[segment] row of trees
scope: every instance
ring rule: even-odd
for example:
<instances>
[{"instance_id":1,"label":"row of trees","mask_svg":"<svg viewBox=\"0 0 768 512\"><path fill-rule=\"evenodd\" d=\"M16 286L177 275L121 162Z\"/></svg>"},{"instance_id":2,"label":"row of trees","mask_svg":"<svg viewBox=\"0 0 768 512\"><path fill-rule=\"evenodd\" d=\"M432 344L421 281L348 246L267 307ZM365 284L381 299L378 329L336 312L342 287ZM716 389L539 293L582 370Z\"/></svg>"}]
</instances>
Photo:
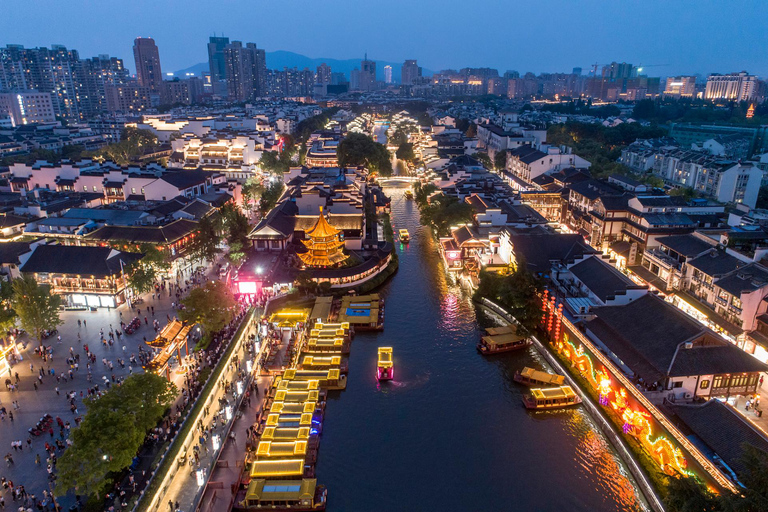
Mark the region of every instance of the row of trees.
<instances>
[{"instance_id":1,"label":"row of trees","mask_svg":"<svg viewBox=\"0 0 768 512\"><path fill-rule=\"evenodd\" d=\"M119 386L114 386L99 398L86 399L87 411L80 425L72 430L70 438L72 443L57 461L57 480L55 490L56 496L63 496L71 490L88 497L99 498L111 488L116 477L130 466L150 430L156 426L172 403L177 393L176 387L161 376L151 373L129 375Z\"/></svg>"},{"instance_id":2,"label":"row of trees","mask_svg":"<svg viewBox=\"0 0 768 512\"><path fill-rule=\"evenodd\" d=\"M521 259L512 273L508 275L503 275L492 272L481 271L479 285L474 295L475 299L485 298L503 307L529 332L535 332L541 317L541 311L539 295L544 289L544 279L533 274L527 269L525 261Z\"/></svg>"}]
</instances>

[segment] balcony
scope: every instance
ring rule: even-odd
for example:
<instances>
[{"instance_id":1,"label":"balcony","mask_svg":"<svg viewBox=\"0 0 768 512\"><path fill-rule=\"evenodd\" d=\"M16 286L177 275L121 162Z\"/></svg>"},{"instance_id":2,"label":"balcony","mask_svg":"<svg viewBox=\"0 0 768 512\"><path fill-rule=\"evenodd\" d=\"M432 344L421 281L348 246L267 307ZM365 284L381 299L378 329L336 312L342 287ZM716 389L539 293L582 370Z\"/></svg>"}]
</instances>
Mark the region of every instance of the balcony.
<instances>
[{"instance_id":1,"label":"balcony","mask_svg":"<svg viewBox=\"0 0 768 512\"><path fill-rule=\"evenodd\" d=\"M727 308L728 305L728 300L718 296L714 298L715 304L717 304Z\"/></svg>"},{"instance_id":2,"label":"balcony","mask_svg":"<svg viewBox=\"0 0 768 512\"><path fill-rule=\"evenodd\" d=\"M646 251L644 255L649 259L653 261L663 267L668 269L673 268L679 270L681 266L680 262L666 254L655 248Z\"/></svg>"}]
</instances>

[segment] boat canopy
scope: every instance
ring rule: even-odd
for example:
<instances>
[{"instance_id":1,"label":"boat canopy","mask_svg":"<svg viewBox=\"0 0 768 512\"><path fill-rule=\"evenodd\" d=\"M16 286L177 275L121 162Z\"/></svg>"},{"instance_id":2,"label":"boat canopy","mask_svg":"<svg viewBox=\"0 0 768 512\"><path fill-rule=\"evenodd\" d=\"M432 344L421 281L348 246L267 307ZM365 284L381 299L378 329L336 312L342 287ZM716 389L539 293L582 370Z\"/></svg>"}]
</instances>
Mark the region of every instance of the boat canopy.
<instances>
[{"instance_id":1,"label":"boat canopy","mask_svg":"<svg viewBox=\"0 0 768 512\"><path fill-rule=\"evenodd\" d=\"M510 324L510 325L499 327L491 327L486 329L486 333L491 336L516 333L516 327Z\"/></svg>"},{"instance_id":2,"label":"boat canopy","mask_svg":"<svg viewBox=\"0 0 768 512\"><path fill-rule=\"evenodd\" d=\"M339 355L324 356L311 354L307 354L303 356L302 363L301 361L302 366L335 366L337 367L341 365L341 356Z\"/></svg>"},{"instance_id":3,"label":"boat canopy","mask_svg":"<svg viewBox=\"0 0 768 512\"><path fill-rule=\"evenodd\" d=\"M256 454L259 459L268 458L273 458L293 456L304 456L307 452L308 442L305 440L297 440L295 441L286 441L282 442L270 441L261 441L258 446Z\"/></svg>"},{"instance_id":4,"label":"boat canopy","mask_svg":"<svg viewBox=\"0 0 768 512\"><path fill-rule=\"evenodd\" d=\"M303 500L310 500L314 499L316 484L316 479L289 480L278 480L252 479L247 490L245 498L246 502L249 506L256 506L260 501L267 502L297 502Z\"/></svg>"},{"instance_id":5,"label":"boat canopy","mask_svg":"<svg viewBox=\"0 0 768 512\"><path fill-rule=\"evenodd\" d=\"M285 414L271 413L267 415L266 426L272 426L277 427L282 426L286 423L300 427L305 426L310 426L312 421L312 413L292 414Z\"/></svg>"},{"instance_id":6,"label":"boat canopy","mask_svg":"<svg viewBox=\"0 0 768 512\"><path fill-rule=\"evenodd\" d=\"M389 368L393 367L393 362L392 355L393 351L392 347L379 347L378 352L378 368Z\"/></svg>"},{"instance_id":7,"label":"boat canopy","mask_svg":"<svg viewBox=\"0 0 768 512\"><path fill-rule=\"evenodd\" d=\"M250 478L270 478L292 476L301 476L304 472L304 458L299 459L277 460L258 460L252 463Z\"/></svg>"},{"instance_id":8,"label":"boat canopy","mask_svg":"<svg viewBox=\"0 0 768 512\"><path fill-rule=\"evenodd\" d=\"M319 391L315 390L305 391L297 391L277 390L275 397L275 402L299 402L301 403L309 401L315 402L319 401Z\"/></svg>"},{"instance_id":9,"label":"boat canopy","mask_svg":"<svg viewBox=\"0 0 768 512\"><path fill-rule=\"evenodd\" d=\"M261 440L276 440L287 441L292 440L309 439L310 433L310 427L266 427L262 433Z\"/></svg>"},{"instance_id":10,"label":"boat canopy","mask_svg":"<svg viewBox=\"0 0 768 512\"><path fill-rule=\"evenodd\" d=\"M576 394L570 386L555 387L557 388L542 389L536 388L531 390L532 396L538 400L546 399L553 400L574 398Z\"/></svg>"},{"instance_id":11,"label":"boat canopy","mask_svg":"<svg viewBox=\"0 0 768 512\"><path fill-rule=\"evenodd\" d=\"M319 380L291 380L281 379L278 384L278 389L288 390L293 391L306 391L319 389Z\"/></svg>"},{"instance_id":12,"label":"boat canopy","mask_svg":"<svg viewBox=\"0 0 768 512\"><path fill-rule=\"evenodd\" d=\"M285 414L294 414L313 413L317 405L317 401L295 402L289 402L275 401L269 409L270 413Z\"/></svg>"},{"instance_id":13,"label":"boat canopy","mask_svg":"<svg viewBox=\"0 0 768 512\"><path fill-rule=\"evenodd\" d=\"M555 386L561 386L565 380L564 376L560 375L552 374L527 367L526 366L520 374L520 375L534 381L541 382Z\"/></svg>"},{"instance_id":14,"label":"boat canopy","mask_svg":"<svg viewBox=\"0 0 768 512\"><path fill-rule=\"evenodd\" d=\"M489 346L507 345L521 341L526 338L513 333L504 334L492 336L486 336L482 337L482 341Z\"/></svg>"}]
</instances>

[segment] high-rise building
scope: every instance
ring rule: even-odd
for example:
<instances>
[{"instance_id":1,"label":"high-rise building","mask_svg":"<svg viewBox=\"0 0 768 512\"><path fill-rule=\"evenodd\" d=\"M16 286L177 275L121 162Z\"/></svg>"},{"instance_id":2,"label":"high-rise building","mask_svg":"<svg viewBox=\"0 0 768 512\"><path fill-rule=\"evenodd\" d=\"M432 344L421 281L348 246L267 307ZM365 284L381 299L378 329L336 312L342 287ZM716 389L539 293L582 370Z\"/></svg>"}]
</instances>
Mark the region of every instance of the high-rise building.
<instances>
[{"instance_id":1,"label":"high-rise building","mask_svg":"<svg viewBox=\"0 0 768 512\"><path fill-rule=\"evenodd\" d=\"M724 75L715 74L711 75L707 78L705 93L705 98L712 100L749 101L756 99L759 92L759 84L757 76L749 75L745 70L741 72Z\"/></svg>"},{"instance_id":2,"label":"high-rise building","mask_svg":"<svg viewBox=\"0 0 768 512\"><path fill-rule=\"evenodd\" d=\"M0 93L0 114L4 114L10 117L12 126L17 126L36 123L53 122L55 118L51 93L33 90L28 91L24 91Z\"/></svg>"},{"instance_id":3,"label":"high-rise building","mask_svg":"<svg viewBox=\"0 0 768 512\"><path fill-rule=\"evenodd\" d=\"M389 64L384 67L384 75L385 83L387 84L391 84L393 80L392 79L392 68Z\"/></svg>"},{"instance_id":4,"label":"high-rise building","mask_svg":"<svg viewBox=\"0 0 768 512\"><path fill-rule=\"evenodd\" d=\"M404 85L412 85L415 79L422 76L422 69L417 64L417 60L406 60L401 68L401 83Z\"/></svg>"},{"instance_id":5,"label":"high-rise building","mask_svg":"<svg viewBox=\"0 0 768 512\"><path fill-rule=\"evenodd\" d=\"M150 88L152 90L160 90L162 86L162 74L158 48L152 38L143 38L139 37L134 40L133 50L135 62L137 80L141 86Z\"/></svg>"},{"instance_id":6,"label":"high-rise building","mask_svg":"<svg viewBox=\"0 0 768 512\"><path fill-rule=\"evenodd\" d=\"M367 60L367 53L365 57L361 62L361 67L359 75L359 89L365 91L373 91L376 87L376 65L375 61Z\"/></svg>"},{"instance_id":7,"label":"high-rise building","mask_svg":"<svg viewBox=\"0 0 768 512\"><path fill-rule=\"evenodd\" d=\"M330 84L331 82L332 71L330 66L325 63L323 63L317 67L316 74L316 83L323 84Z\"/></svg>"},{"instance_id":8,"label":"high-rise building","mask_svg":"<svg viewBox=\"0 0 768 512\"><path fill-rule=\"evenodd\" d=\"M209 42L207 46L209 59L209 69L212 81L226 80L226 65L224 55L224 49L230 42L228 37L214 37L209 37Z\"/></svg>"},{"instance_id":9,"label":"high-rise building","mask_svg":"<svg viewBox=\"0 0 768 512\"><path fill-rule=\"evenodd\" d=\"M360 69L356 67L350 73L350 90L360 90Z\"/></svg>"},{"instance_id":10,"label":"high-rise building","mask_svg":"<svg viewBox=\"0 0 768 512\"><path fill-rule=\"evenodd\" d=\"M293 97L310 96L313 92L313 87L315 83L315 76L309 68L304 68L302 71L295 67L290 69L286 67L282 71L274 70L269 70L269 85L268 90L270 95L288 97Z\"/></svg>"},{"instance_id":11,"label":"high-rise building","mask_svg":"<svg viewBox=\"0 0 768 512\"><path fill-rule=\"evenodd\" d=\"M257 48L256 43L247 43L244 47L241 41L234 41L224 47L224 56L226 68L226 80L229 99L233 101L246 101L252 98L267 95L267 75L265 51Z\"/></svg>"},{"instance_id":12,"label":"high-rise building","mask_svg":"<svg viewBox=\"0 0 768 512\"><path fill-rule=\"evenodd\" d=\"M663 92L664 96L679 98L682 97L694 97L696 86L696 76L676 76L667 78L665 88Z\"/></svg>"},{"instance_id":13,"label":"high-rise building","mask_svg":"<svg viewBox=\"0 0 768 512\"><path fill-rule=\"evenodd\" d=\"M602 76L607 79L613 81L631 78L636 73L633 65L625 62L620 63L612 62L611 64L603 67L602 70Z\"/></svg>"},{"instance_id":14,"label":"high-rise building","mask_svg":"<svg viewBox=\"0 0 768 512\"><path fill-rule=\"evenodd\" d=\"M100 56L89 60L80 60L77 50L67 50L64 46L55 45L50 48L25 48L19 45L8 45L0 50L0 89L8 91L25 91L32 90L51 93L54 114L70 120L80 120L85 119L103 109L104 85L111 83L121 83L128 78L121 59Z\"/></svg>"}]
</instances>

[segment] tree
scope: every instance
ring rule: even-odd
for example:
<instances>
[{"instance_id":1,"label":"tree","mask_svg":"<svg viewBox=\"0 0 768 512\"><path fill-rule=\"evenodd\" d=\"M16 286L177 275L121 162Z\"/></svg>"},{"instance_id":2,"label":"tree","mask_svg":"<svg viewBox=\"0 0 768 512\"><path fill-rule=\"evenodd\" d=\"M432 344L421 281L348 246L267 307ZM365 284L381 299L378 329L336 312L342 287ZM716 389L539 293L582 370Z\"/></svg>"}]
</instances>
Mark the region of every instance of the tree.
<instances>
[{"instance_id":1,"label":"tree","mask_svg":"<svg viewBox=\"0 0 768 512\"><path fill-rule=\"evenodd\" d=\"M259 179L251 177L243 184L242 189L243 203L245 208L250 212L256 207L265 189Z\"/></svg>"},{"instance_id":2,"label":"tree","mask_svg":"<svg viewBox=\"0 0 768 512\"><path fill-rule=\"evenodd\" d=\"M368 136L360 133L350 133L337 145L337 156L340 167L349 167L364 166L371 172L384 176L388 176L392 174L392 166L389 153L385 146L376 142Z\"/></svg>"},{"instance_id":3,"label":"tree","mask_svg":"<svg viewBox=\"0 0 768 512\"><path fill-rule=\"evenodd\" d=\"M193 289L187 297L181 301L185 308L179 311L180 319L197 323L201 325L205 337L209 340L211 335L220 330L234 319L237 302L227 286L220 281L210 281L205 286Z\"/></svg>"},{"instance_id":4,"label":"tree","mask_svg":"<svg viewBox=\"0 0 768 512\"><path fill-rule=\"evenodd\" d=\"M248 219L234 203L228 202L221 207L220 212L222 216L225 235L228 245L237 244L241 247L245 246L248 242L247 236L250 231L250 226Z\"/></svg>"},{"instance_id":5,"label":"tree","mask_svg":"<svg viewBox=\"0 0 768 512\"><path fill-rule=\"evenodd\" d=\"M62 323L59 311L62 301L60 296L52 293L50 287L39 285L31 275L25 275L12 281L13 296L11 300L12 307L17 313L23 328L38 341L42 342L42 333L46 330L52 330Z\"/></svg>"},{"instance_id":6,"label":"tree","mask_svg":"<svg viewBox=\"0 0 768 512\"><path fill-rule=\"evenodd\" d=\"M153 266L144 263L140 260L132 262L125 270L129 286L133 289L134 293L138 295L148 292L153 289L153 285L157 279L157 272Z\"/></svg>"},{"instance_id":7,"label":"tree","mask_svg":"<svg viewBox=\"0 0 768 512\"><path fill-rule=\"evenodd\" d=\"M497 170L506 169L506 161L507 151L499 151L495 153L494 162L494 168Z\"/></svg>"},{"instance_id":8,"label":"tree","mask_svg":"<svg viewBox=\"0 0 768 512\"><path fill-rule=\"evenodd\" d=\"M488 154L483 152L478 152L472 155L472 156L480 162L487 169L493 169L493 164Z\"/></svg>"},{"instance_id":9,"label":"tree","mask_svg":"<svg viewBox=\"0 0 768 512\"><path fill-rule=\"evenodd\" d=\"M12 306L13 290L12 283L8 281L2 281L0 284L0 335L3 335L13 328L15 327L18 316Z\"/></svg>"},{"instance_id":10,"label":"tree","mask_svg":"<svg viewBox=\"0 0 768 512\"><path fill-rule=\"evenodd\" d=\"M667 487L667 494L664 500L668 510L671 512L713 512L721 509L717 503L717 498L698 482L692 478L688 477L675 477L669 479L669 483Z\"/></svg>"},{"instance_id":11,"label":"tree","mask_svg":"<svg viewBox=\"0 0 768 512\"><path fill-rule=\"evenodd\" d=\"M198 225L198 229L189 245L189 254L193 261L202 262L206 260L211 261L215 258L218 251L218 246L221 240L221 235L218 223L210 215L201 219Z\"/></svg>"},{"instance_id":12,"label":"tree","mask_svg":"<svg viewBox=\"0 0 768 512\"><path fill-rule=\"evenodd\" d=\"M422 224L433 226L438 236L443 236L448 234L451 227L472 222L473 219L471 206L467 202L460 201L456 198L441 194L433 197L430 203L421 207L421 220Z\"/></svg>"},{"instance_id":13,"label":"tree","mask_svg":"<svg viewBox=\"0 0 768 512\"><path fill-rule=\"evenodd\" d=\"M259 205L259 209L262 215L264 215L270 211L277 203L283 193L284 185L281 180L276 180L271 182L263 192L260 199Z\"/></svg>"},{"instance_id":14,"label":"tree","mask_svg":"<svg viewBox=\"0 0 768 512\"><path fill-rule=\"evenodd\" d=\"M409 161L409 162L413 161L416 157L414 151L414 147L412 143L405 142L405 143L400 144L396 152L396 157L401 160Z\"/></svg>"},{"instance_id":15,"label":"tree","mask_svg":"<svg viewBox=\"0 0 768 512\"><path fill-rule=\"evenodd\" d=\"M471 123L466 131L465 135L469 138L473 138L477 137L477 126L475 123Z\"/></svg>"},{"instance_id":16,"label":"tree","mask_svg":"<svg viewBox=\"0 0 768 512\"><path fill-rule=\"evenodd\" d=\"M163 377L152 373L129 375L120 386L114 386L101 397L88 400L88 409L80 425L73 430L70 437L72 443L58 460L55 494L61 497L73 488L77 493L98 498L111 487L110 474L120 472L129 466L149 431L156 426L176 396L176 388Z\"/></svg>"}]
</instances>

